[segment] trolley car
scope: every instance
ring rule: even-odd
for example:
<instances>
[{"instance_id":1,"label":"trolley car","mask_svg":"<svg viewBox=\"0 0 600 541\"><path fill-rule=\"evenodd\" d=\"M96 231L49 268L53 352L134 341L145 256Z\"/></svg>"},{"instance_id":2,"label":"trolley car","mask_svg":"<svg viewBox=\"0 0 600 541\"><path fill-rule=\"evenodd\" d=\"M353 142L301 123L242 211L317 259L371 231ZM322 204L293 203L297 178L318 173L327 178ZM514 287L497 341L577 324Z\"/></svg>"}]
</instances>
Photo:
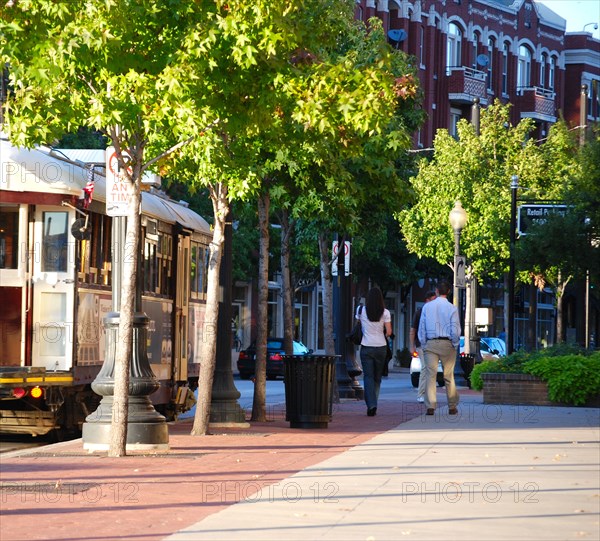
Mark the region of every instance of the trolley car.
<instances>
[{"instance_id":1,"label":"trolley car","mask_svg":"<svg viewBox=\"0 0 600 541\"><path fill-rule=\"evenodd\" d=\"M111 244L112 218L106 215L104 160L77 161L45 147L27 150L14 147L0 136L0 432L39 435L55 429L78 430L88 414L94 411L100 399L90 387L103 362L105 342L103 318L111 309ZM142 193L141 275L142 309L150 318L147 349L151 367L161 386L151 397L156 408L168 416L176 412L190 380L198 376L198 354L206 297L206 271L208 248L212 235L208 223L184 203L173 201L158 189L150 188ZM86 209L82 203L84 190L93 175L93 197Z\"/></svg>"}]
</instances>

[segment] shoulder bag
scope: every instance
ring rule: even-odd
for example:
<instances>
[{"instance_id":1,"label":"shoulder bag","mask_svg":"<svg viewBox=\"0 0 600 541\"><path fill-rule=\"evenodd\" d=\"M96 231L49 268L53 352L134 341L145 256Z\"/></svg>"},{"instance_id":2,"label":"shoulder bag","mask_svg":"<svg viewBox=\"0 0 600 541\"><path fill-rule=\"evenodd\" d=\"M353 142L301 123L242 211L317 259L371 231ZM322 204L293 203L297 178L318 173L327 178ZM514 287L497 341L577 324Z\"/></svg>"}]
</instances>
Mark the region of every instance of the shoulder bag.
<instances>
[{"instance_id":1,"label":"shoulder bag","mask_svg":"<svg viewBox=\"0 0 600 541\"><path fill-rule=\"evenodd\" d=\"M360 345L362 340L363 335L361 323L359 318L354 325L350 333L346 335L347 340L351 341L354 345ZM360 316L362 311L363 305L361 304L358 309L358 315L360 319Z\"/></svg>"}]
</instances>

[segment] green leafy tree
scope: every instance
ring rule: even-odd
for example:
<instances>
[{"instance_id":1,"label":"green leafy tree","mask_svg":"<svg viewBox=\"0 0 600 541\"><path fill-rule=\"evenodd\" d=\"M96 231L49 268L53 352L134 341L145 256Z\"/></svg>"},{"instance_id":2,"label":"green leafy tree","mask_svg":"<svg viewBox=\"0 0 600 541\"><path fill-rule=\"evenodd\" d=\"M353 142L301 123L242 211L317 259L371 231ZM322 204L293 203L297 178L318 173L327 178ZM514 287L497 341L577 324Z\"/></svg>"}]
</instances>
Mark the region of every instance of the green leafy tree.
<instances>
[{"instance_id":1,"label":"green leafy tree","mask_svg":"<svg viewBox=\"0 0 600 541\"><path fill-rule=\"evenodd\" d=\"M192 74L177 69L173 62L174 56L190 42L186 40L193 28L205 19L201 5L175 0L169 2L151 1L143 2L106 0L81 3L44 0L24 0L12 3L3 3L0 9L0 41L1 61L9 65L11 92L4 110L5 126L13 143L22 147L51 142L82 127L101 132L116 149L118 161L128 187L130 199L125 242L131 253L139 253L139 226L140 178L144 172L173 149L162 147L153 155L146 151L157 133L178 132L177 128L187 117L188 87ZM115 389L109 454L116 457L125 454L128 409L129 361L131 354L137 257L124 258L121 308L115 367Z\"/></svg>"},{"instance_id":2,"label":"green leafy tree","mask_svg":"<svg viewBox=\"0 0 600 541\"><path fill-rule=\"evenodd\" d=\"M185 109L185 120L172 132L164 135L169 145L171 136L190 141L170 163L160 164L173 174L186 175L186 181L208 188L214 207L214 233L209 263L206 317L209 322L216 319L216 288L222 241L223 225L231 199L255 197L259 204L259 311L257 337L257 361L253 420L264 419L264 366L266 362L266 304L269 234L268 225L271 191L277 187L277 176L294 168L293 161L312 155L324 156L318 144L345 146L358 133L364 138L384 121L396 99L394 79L385 72L386 50L378 51L371 66L357 65L354 52L339 55L336 42L352 20L352 3L344 0L334 3L315 0L301 6L291 6L286 2L252 2L218 3L216 11L206 13L206 22L185 39L182 51L173 56L173 71L191 70L196 78L195 94ZM207 424L210 392L214 368L214 338L210 333L202 345L199 402L193 433L203 433ZM212 129L200 138L201 126L209 121ZM290 149L298 148L306 141L292 161ZM348 131L347 140L339 135Z\"/></svg>"},{"instance_id":3,"label":"green leafy tree","mask_svg":"<svg viewBox=\"0 0 600 541\"><path fill-rule=\"evenodd\" d=\"M385 142L388 153L409 142L408 134L396 127L390 129L401 93L405 91L405 83L396 76L398 56L387 44L381 30L369 32L352 18L352 3L340 2L338 10L321 2L318 17L311 16L300 20L310 28L301 47L284 63L292 69L279 73L276 89L282 91L276 109L277 122L253 138L246 138L256 155L254 170L260 180L257 193L260 239L259 259L256 378L252 420L264 420L264 366L266 362L266 317L270 236L270 209L275 202L281 212L280 221L285 224L287 211L292 220L306 216L322 224L342 215L347 222L358 202L354 193L356 185L346 163L362 154L368 141L379 138ZM323 304L326 324L331 320L331 300L326 294ZM325 240L324 227L321 236L321 246L330 248L330 237ZM288 250L284 246L282 266L287 269ZM361 44L360 48L340 47L348 42ZM333 340L326 344L326 351L333 353ZM282 239L289 240L289 230L282 231ZM287 323L288 343L291 336L291 324ZM333 333L325 327L325 337L332 337ZM291 296L286 294L288 309L291 305ZM315 11L303 9L304 14Z\"/></svg>"},{"instance_id":4,"label":"green leafy tree","mask_svg":"<svg viewBox=\"0 0 600 541\"><path fill-rule=\"evenodd\" d=\"M534 123L529 119L524 119L515 126L510 124L509 107L497 101L481 111L480 135L466 119L458 123L458 137L454 138L445 130L439 130L434 141L435 152L432 159L422 159L416 176L411 179L415 202L399 212L398 216L409 250L421 257L428 257L452 268L454 252L453 233L448 217L455 201L461 201L468 214L468 222L461 235L460 247L468 262L467 280L497 278L508 270L509 256L509 236L511 200L510 184L512 175L518 175L520 186L527 187L529 197L536 198L545 192L544 161L538 144L529 137ZM472 297L467 297L467 314L473 301ZM470 329L466 326L467 336Z\"/></svg>"},{"instance_id":5,"label":"green leafy tree","mask_svg":"<svg viewBox=\"0 0 600 541\"><path fill-rule=\"evenodd\" d=\"M355 89L355 82L349 86L352 97L362 96L362 109L368 107L370 116L346 106L348 89L338 85L332 88L331 101L336 95L344 115L335 125L337 130L320 132L315 147L300 164L295 180L299 192L286 191L287 200L293 201L292 215L313 221L320 254L325 351L334 354L331 265L331 243L336 232L340 239L349 238L368 222L364 218L381 209L390 213L406 199L407 186L400 179L394 159L410 148L410 133L418 127L423 115L418 107L420 96L410 58L388 46L379 20L371 20L368 29L356 22L334 52L347 67L348 62L362 73L370 74L374 68L383 79L382 89L378 90L360 80L360 91ZM390 98L384 103L379 99L383 90ZM312 145L310 139L305 146Z\"/></svg>"},{"instance_id":6,"label":"green leafy tree","mask_svg":"<svg viewBox=\"0 0 600 541\"><path fill-rule=\"evenodd\" d=\"M481 124L479 137L472 125L463 119L458 125L458 138L454 138L445 130L439 130L434 141L435 153L432 160L421 160L417 175L410 180L414 193L414 203L397 214L410 251L421 257L432 257L442 264L450 264L454 254L453 233L448 217L455 201L460 200L468 214L468 223L461 235L461 250L470 262L470 270L476 276L497 278L507 270L509 256L510 182L513 175L518 175L520 185L530 188L529 195L533 197L540 193L537 183L544 165L539 148L529 136L534 124L528 119L524 119L516 127L509 124L509 107L496 102L481 112Z\"/></svg>"},{"instance_id":7,"label":"green leafy tree","mask_svg":"<svg viewBox=\"0 0 600 541\"><path fill-rule=\"evenodd\" d=\"M566 287L576 279L583 280L588 273L597 278L600 265L600 248L594 241L597 237L600 200L598 159L594 151L599 149L597 139L589 142L580 148L576 135L562 121L552 126L547 140L543 145L543 157L545 164L543 181L546 189L546 200L567 206L565 213L551 214L545 222L532 224L527 230L527 234L520 237L516 246L517 265L540 290L547 286L551 287L555 295L557 311L557 342L565 341L563 303Z\"/></svg>"}]
</instances>

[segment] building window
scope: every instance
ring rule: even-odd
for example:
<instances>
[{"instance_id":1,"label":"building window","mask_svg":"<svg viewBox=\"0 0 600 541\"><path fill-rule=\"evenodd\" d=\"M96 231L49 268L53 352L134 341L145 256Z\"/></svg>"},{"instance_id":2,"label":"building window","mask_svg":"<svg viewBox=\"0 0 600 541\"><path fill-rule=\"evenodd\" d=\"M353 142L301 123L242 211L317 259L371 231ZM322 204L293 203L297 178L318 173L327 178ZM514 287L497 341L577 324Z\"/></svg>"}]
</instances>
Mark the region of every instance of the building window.
<instances>
[{"instance_id":1,"label":"building window","mask_svg":"<svg viewBox=\"0 0 600 541\"><path fill-rule=\"evenodd\" d=\"M473 38L474 38L473 43L473 48L472 53L473 51L472 62L472 67L475 69L479 69L479 67L477 63L477 59L479 52L479 41L480 37L479 33L475 32Z\"/></svg>"},{"instance_id":2,"label":"building window","mask_svg":"<svg viewBox=\"0 0 600 541\"><path fill-rule=\"evenodd\" d=\"M523 45L519 47L519 51L517 75L517 90L530 87L531 77L531 62L532 56L531 52L527 47Z\"/></svg>"},{"instance_id":3,"label":"building window","mask_svg":"<svg viewBox=\"0 0 600 541\"><path fill-rule=\"evenodd\" d=\"M449 75L452 68L462 66L461 59L462 30L455 24L451 22L448 29L447 44L447 74Z\"/></svg>"},{"instance_id":4,"label":"building window","mask_svg":"<svg viewBox=\"0 0 600 541\"><path fill-rule=\"evenodd\" d=\"M420 66L421 68L425 68L425 31L423 26L420 26L419 39L419 56Z\"/></svg>"},{"instance_id":5,"label":"building window","mask_svg":"<svg viewBox=\"0 0 600 541\"><path fill-rule=\"evenodd\" d=\"M502 68L502 93L507 95L508 91L508 67L509 47L508 43L504 43L503 47Z\"/></svg>"},{"instance_id":6,"label":"building window","mask_svg":"<svg viewBox=\"0 0 600 541\"><path fill-rule=\"evenodd\" d=\"M540 87L545 88L546 86L546 73L547 55L542 53L540 63L539 84Z\"/></svg>"},{"instance_id":7,"label":"building window","mask_svg":"<svg viewBox=\"0 0 600 541\"><path fill-rule=\"evenodd\" d=\"M548 87L550 90L554 90L555 82L555 59L552 57L549 58L548 67Z\"/></svg>"},{"instance_id":8,"label":"building window","mask_svg":"<svg viewBox=\"0 0 600 541\"><path fill-rule=\"evenodd\" d=\"M493 90L493 54L495 43L493 38L488 38L488 48L487 57L488 55L487 72L488 77L487 86L488 89L491 93Z\"/></svg>"},{"instance_id":9,"label":"building window","mask_svg":"<svg viewBox=\"0 0 600 541\"><path fill-rule=\"evenodd\" d=\"M449 132L454 138L458 138L458 134L457 125L461 118L461 110L459 109L451 108L450 113L450 117Z\"/></svg>"},{"instance_id":10,"label":"building window","mask_svg":"<svg viewBox=\"0 0 600 541\"><path fill-rule=\"evenodd\" d=\"M587 80L583 84L587 85L587 118L597 118L598 114L597 108L593 107L598 100L598 80Z\"/></svg>"}]
</instances>

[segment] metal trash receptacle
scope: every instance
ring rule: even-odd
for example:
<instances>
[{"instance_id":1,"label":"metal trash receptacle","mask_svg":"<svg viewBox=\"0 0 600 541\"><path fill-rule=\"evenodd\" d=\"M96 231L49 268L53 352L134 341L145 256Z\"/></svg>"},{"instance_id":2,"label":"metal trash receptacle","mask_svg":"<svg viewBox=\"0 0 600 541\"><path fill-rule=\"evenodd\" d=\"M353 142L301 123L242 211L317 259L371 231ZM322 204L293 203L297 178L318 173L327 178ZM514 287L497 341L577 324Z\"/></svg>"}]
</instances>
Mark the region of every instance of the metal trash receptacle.
<instances>
[{"instance_id":1,"label":"metal trash receptacle","mask_svg":"<svg viewBox=\"0 0 600 541\"><path fill-rule=\"evenodd\" d=\"M470 377L474 367L475 363L475 355L471 354L463 354L460 359L461 369L462 367L464 377L466 381L469 389L471 385Z\"/></svg>"},{"instance_id":2,"label":"metal trash receptacle","mask_svg":"<svg viewBox=\"0 0 600 541\"><path fill-rule=\"evenodd\" d=\"M290 422L290 428L327 428L332 416L333 389L335 374L336 355L284 355L284 374L286 409L286 420Z\"/></svg>"}]
</instances>

